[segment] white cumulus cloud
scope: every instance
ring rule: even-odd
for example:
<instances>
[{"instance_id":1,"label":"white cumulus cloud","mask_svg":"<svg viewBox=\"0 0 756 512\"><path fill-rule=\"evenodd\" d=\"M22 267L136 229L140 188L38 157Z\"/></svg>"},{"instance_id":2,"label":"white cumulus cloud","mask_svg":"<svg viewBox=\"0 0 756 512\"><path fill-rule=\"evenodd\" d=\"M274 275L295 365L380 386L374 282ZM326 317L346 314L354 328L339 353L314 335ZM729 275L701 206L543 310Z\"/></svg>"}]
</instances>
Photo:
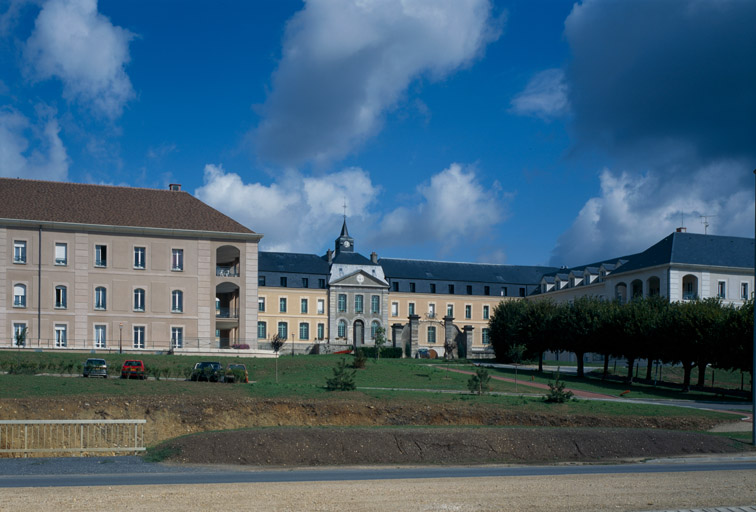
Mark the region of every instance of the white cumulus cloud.
<instances>
[{"instance_id":1,"label":"white cumulus cloud","mask_svg":"<svg viewBox=\"0 0 756 512\"><path fill-rule=\"evenodd\" d=\"M568 91L563 69L556 68L542 71L533 76L523 91L518 94L512 99L510 112L520 115L529 115L547 119L562 116L569 112L569 106Z\"/></svg>"},{"instance_id":2,"label":"white cumulus cloud","mask_svg":"<svg viewBox=\"0 0 756 512\"><path fill-rule=\"evenodd\" d=\"M34 29L24 48L27 75L34 80L59 79L63 85L63 95L67 100L81 102L98 114L113 119L121 115L124 105L136 95L124 67L130 60L129 43L135 35L127 30L113 25L108 18L97 12L97 0L50 0L45 3L36 20Z\"/></svg>"},{"instance_id":3,"label":"white cumulus cloud","mask_svg":"<svg viewBox=\"0 0 756 512\"><path fill-rule=\"evenodd\" d=\"M272 89L262 109L263 118L255 133L257 150L264 159L290 165L305 162L323 163L342 157L380 129L384 113L401 99L412 81L421 77L437 80L472 62L481 55L486 45L499 37L501 22L493 18L489 0L315 0L311 0L288 22L280 63L272 78Z\"/></svg>"},{"instance_id":4,"label":"white cumulus cloud","mask_svg":"<svg viewBox=\"0 0 756 512\"><path fill-rule=\"evenodd\" d=\"M379 240L391 240L399 244L410 245L432 241L440 245L440 253L445 254L453 247L460 243L472 241L489 232L493 226L503 221L505 217L503 202L497 191L498 185L491 187L484 187L479 181L473 169L464 170L460 164L454 163L446 169L431 177L430 182L417 187L417 204L410 206L401 206L385 215L381 223Z\"/></svg>"},{"instance_id":5,"label":"white cumulus cloud","mask_svg":"<svg viewBox=\"0 0 756 512\"><path fill-rule=\"evenodd\" d=\"M57 119L50 113L42 113L40 122L35 124L22 114L14 109L5 108L0 111L0 176L17 178L65 181L67 177L69 161L65 148L59 136L60 129ZM30 151L30 141L36 147Z\"/></svg>"}]
</instances>

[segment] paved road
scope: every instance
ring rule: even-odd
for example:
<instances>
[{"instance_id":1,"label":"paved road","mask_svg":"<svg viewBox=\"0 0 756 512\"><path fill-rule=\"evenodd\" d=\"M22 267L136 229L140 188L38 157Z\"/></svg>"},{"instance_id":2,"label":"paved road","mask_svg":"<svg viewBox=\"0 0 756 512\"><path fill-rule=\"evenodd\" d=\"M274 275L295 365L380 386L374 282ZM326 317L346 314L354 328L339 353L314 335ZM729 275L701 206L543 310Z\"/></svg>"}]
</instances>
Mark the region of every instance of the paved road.
<instances>
[{"instance_id":1,"label":"paved road","mask_svg":"<svg viewBox=\"0 0 756 512\"><path fill-rule=\"evenodd\" d=\"M662 459L638 464L595 465L515 466L436 467L349 468L272 470L238 467L186 467L142 462L138 457L86 458L8 459L0 460L0 487L46 487L202 484L291 482L332 482L380 480L545 476L643 474L693 472L756 471L756 456L745 455L736 457Z\"/></svg>"}]
</instances>

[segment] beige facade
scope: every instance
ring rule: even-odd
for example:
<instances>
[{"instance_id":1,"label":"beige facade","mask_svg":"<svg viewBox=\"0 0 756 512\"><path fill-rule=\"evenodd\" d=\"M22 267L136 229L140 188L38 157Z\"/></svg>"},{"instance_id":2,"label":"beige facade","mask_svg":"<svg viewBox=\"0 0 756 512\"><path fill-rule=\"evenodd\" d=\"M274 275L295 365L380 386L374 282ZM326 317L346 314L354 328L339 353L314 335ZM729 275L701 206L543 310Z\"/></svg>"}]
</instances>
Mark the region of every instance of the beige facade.
<instances>
[{"instance_id":1,"label":"beige facade","mask_svg":"<svg viewBox=\"0 0 756 512\"><path fill-rule=\"evenodd\" d=\"M323 342L329 339L328 320L328 295L326 289L312 289L277 287L259 288L257 332L258 342L263 346L272 340L273 336L277 333L288 340L289 345L295 345L298 352L309 352L312 345Z\"/></svg>"}]
</instances>

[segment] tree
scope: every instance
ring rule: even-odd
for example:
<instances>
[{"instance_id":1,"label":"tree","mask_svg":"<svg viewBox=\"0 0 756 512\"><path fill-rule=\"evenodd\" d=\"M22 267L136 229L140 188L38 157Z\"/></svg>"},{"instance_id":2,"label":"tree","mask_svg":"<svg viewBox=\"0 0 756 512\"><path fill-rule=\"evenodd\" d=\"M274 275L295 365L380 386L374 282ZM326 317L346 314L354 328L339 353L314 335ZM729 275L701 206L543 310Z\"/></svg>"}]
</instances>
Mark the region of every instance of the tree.
<instances>
[{"instance_id":1,"label":"tree","mask_svg":"<svg viewBox=\"0 0 756 512\"><path fill-rule=\"evenodd\" d=\"M501 301L494 309L493 313L489 321L490 339L492 345L498 361L502 362L507 360L507 356L510 346L516 344L521 343L521 329L523 313L527 307L527 301L517 300Z\"/></svg>"},{"instance_id":2,"label":"tree","mask_svg":"<svg viewBox=\"0 0 756 512\"><path fill-rule=\"evenodd\" d=\"M376 330L374 341L375 349L375 357L377 361L380 356L380 352L383 347L387 341L385 334L385 330L382 326L378 326Z\"/></svg>"},{"instance_id":3,"label":"tree","mask_svg":"<svg viewBox=\"0 0 756 512\"><path fill-rule=\"evenodd\" d=\"M276 379L276 383L278 383L278 355L280 350L285 343L286 339L281 337L279 334L275 334L270 342L276 357L275 368Z\"/></svg>"},{"instance_id":4,"label":"tree","mask_svg":"<svg viewBox=\"0 0 756 512\"><path fill-rule=\"evenodd\" d=\"M355 378L356 370L347 370L346 360L342 358L333 369L333 377L326 380L326 389L330 391L338 390L341 391L351 391L356 389Z\"/></svg>"},{"instance_id":5,"label":"tree","mask_svg":"<svg viewBox=\"0 0 756 512\"><path fill-rule=\"evenodd\" d=\"M550 323L557 309L555 304L549 299L544 299L540 300L525 301L526 306L521 317L518 338L520 341L513 345L521 344L527 349L523 357L529 358L538 356L538 371L543 372L543 358L544 352L554 347L554 334L551 329Z\"/></svg>"},{"instance_id":6,"label":"tree","mask_svg":"<svg viewBox=\"0 0 756 512\"><path fill-rule=\"evenodd\" d=\"M20 347L25 346L28 329L25 325L23 328L17 331L16 332L14 336L16 344L16 346Z\"/></svg>"},{"instance_id":7,"label":"tree","mask_svg":"<svg viewBox=\"0 0 756 512\"><path fill-rule=\"evenodd\" d=\"M477 367L475 373L470 378L467 385L469 390L473 393L477 393L479 395L487 392L489 388L490 376L487 370L484 368Z\"/></svg>"},{"instance_id":8,"label":"tree","mask_svg":"<svg viewBox=\"0 0 756 512\"><path fill-rule=\"evenodd\" d=\"M602 300L594 297L579 297L572 302L558 305L556 314L553 318L552 327L560 342L556 348L565 350L575 353L577 361L577 378L584 378L584 355L599 346Z\"/></svg>"}]
</instances>

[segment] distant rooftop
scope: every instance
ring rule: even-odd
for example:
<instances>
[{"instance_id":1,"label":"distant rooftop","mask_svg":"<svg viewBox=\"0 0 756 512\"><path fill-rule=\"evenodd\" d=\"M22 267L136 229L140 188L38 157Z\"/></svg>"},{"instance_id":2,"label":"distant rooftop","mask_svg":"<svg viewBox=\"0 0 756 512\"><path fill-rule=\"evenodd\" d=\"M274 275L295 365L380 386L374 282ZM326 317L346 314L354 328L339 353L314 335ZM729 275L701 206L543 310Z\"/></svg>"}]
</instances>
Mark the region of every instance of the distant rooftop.
<instances>
[{"instance_id":1,"label":"distant rooftop","mask_svg":"<svg viewBox=\"0 0 756 512\"><path fill-rule=\"evenodd\" d=\"M378 261L383 268L387 278L450 281L461 281L487 283L533 284L540 282L541 275L558 270L554 267L505 265L472 263L442 262L436 261L386 258L382 258Z\"/></svg>"}]
</instances>

